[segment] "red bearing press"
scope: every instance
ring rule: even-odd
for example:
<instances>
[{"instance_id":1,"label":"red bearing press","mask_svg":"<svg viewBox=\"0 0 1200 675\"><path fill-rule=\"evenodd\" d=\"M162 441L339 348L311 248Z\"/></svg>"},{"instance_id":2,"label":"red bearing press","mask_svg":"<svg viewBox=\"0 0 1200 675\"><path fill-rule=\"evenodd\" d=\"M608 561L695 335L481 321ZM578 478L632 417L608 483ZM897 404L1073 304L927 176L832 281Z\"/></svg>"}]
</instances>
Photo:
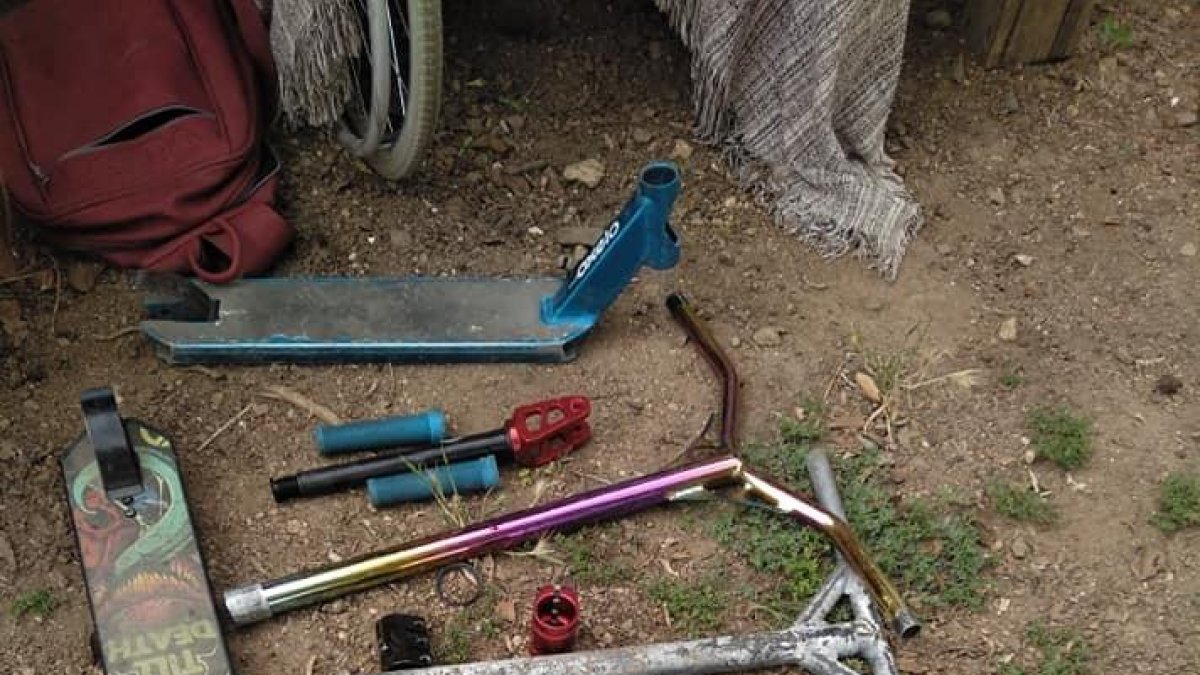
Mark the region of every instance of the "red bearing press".
<instances>
[{"instance_id":1,"label":"red bearing press","mask_svg":"<svg viewBox=\"0 0 1200 675\"><path fill-rule=\"evenodd\" d=\"M580 602L576 590L570 586L546 585L539 589L535 597L531 627L530 653L534 655L558 653L570 651L573 647L580 623Z\"/></svg>"}]
</instances>

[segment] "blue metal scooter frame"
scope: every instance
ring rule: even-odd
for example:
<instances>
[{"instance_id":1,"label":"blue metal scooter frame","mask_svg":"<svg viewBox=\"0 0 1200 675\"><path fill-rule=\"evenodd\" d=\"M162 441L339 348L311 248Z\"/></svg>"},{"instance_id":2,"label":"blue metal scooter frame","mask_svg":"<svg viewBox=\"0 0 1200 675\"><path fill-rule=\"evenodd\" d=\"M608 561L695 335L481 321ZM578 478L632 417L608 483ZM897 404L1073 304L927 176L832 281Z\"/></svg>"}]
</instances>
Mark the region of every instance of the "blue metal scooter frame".
<instances>
[{"instance_id":1,"label":"blue metal scooter frame","mask_svg":"<svg viewBox=\"0 0 1200 675\"><path fill-rule=\"evenodd\" d=\"M681 185L679 169L669 162L654 162L642 169L635 194L567 278L502 279L417 277L403 278L253 278L219 286L194 281L146 301L147 318L140 326L165 361L178 364L249 362L560 362L574 359L576 347L643 265L660 270L673 267L680 258L680 244L667 219Z\"/></svg>"}]
</instances>

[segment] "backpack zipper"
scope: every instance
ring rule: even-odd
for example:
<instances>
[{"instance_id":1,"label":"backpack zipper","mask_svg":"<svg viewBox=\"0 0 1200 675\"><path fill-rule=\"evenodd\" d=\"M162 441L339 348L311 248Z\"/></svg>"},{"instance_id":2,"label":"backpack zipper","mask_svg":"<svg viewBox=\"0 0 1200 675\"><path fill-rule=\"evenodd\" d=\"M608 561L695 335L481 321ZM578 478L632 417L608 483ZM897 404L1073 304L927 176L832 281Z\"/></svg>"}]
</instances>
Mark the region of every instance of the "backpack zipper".
<instances>
[{"instance_id":1,"label":"backpack zipper","mask_svg":"<svg viewBox=\"0 0 1200 675\"><path fill-rule=\"evenodd\" d=\"M43 169L32 160L28 160L29 167L43 188L48 186L56 169L61 164L67 160L105 150L115 146L108 143L111 138L129 126L165 110L174 108L186 110L190 112L170 120L166 123L153 129L148 133L153 133L171 127L177 123L194 117L209 118L216 117L212 113L188 106L181 106L174 105L160 107L141 114L94 140L64 153L54 160L50 173L46 173ZM143 138L144 134L131 139L131 142Z\"/></svg>"}]
</instances>

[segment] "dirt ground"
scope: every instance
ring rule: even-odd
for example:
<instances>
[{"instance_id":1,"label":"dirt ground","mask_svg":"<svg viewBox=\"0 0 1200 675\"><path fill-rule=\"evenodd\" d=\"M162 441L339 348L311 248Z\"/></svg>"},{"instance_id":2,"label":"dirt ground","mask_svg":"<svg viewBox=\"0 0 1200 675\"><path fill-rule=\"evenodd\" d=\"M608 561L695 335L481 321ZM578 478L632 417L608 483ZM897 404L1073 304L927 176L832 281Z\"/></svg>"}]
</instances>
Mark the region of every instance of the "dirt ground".
<instances>
[{"instance_id":1,"label":"dirt ground","mask_svg":"<svg viewBox=\"0 0 1200 675\"><path fill-rule=\"evenodd\" d=\"M1200 6L1191 0L1130 0L1100 8L1133 30L1133 45L1114 48L1090 32L1078 57L1064 63L988 72L961 61L960 31L928 29L917 6L888 146L928 217L893 284L852 258L827 263L786 234L730 180L718 153L700 146L682 164L687 182L673 218L686 252L678 268L641 274L569 366L511 365L173 368L162 364L136 334L113 335L137 322L140 296L118 272L106 270L92 290L55 289L53 275L0 285L5 322L0 410L0 603L6 608L28 589L48 588L62 603L48 618L0 616L0 671L24 674L89 672L89 619L55 457L80 430L77 396L85 386L116 385L125 412L169 431L179 449L213 584L219 590L344 558L447 527L432 504L374 512L359 493L275 506L267 478L316 465L307 412L257 395L266 385L285 385L352 419L442 406L459 432L489 429L518 403L580 392L594 398L594 441L563 466L506 479L503 491L464 505L470 517L512 509L656 469L693 435L717 400L708 372L662 307L666 293L683 289L704 311L744 375L745 440L769 440L801 399L823 396L857 334L877 350L915 349L930 376L978 367L987 373L971 390L932 385L911 393L894 457L898 493L920 496L949 485L977 498L994 558L987 602L981 611L922 609L928 625L920 638L897 647L906 673L986 673L1023 651L1022 634L1032 619L1075 627L1092 643L1095 673L1200 673L1200 531L1166 537L1149 524L1160 479L1170 470L1200 469L1200 312L1192 294L1200 284L1200 125ZM280 274L555 274L562 251L555 234L568 226L601 224L627 199L637 168L690 138L688 57L649 1L618 0L555 11L517 3L447 2L447 83L441 133L422 175L400 186L379 180L316 133L278 137L286 168L283 209L301 233ZM462 612L437 600L431 579L419 578L228 634L243 673L371 672L375 617L418 610L440 630ZM1034 471L1064 515L1051 529L1017 525L989 514L982 487L996 477L1025 482L1025 413L1045 404L1066 404L1094 422L1096 453L1089 466L1070 474L1038 465ZM596 553L656 575L661 562L687 579L702 573L716 546L671 509L640 515L596 532ZM524 652L531 594L563 570L549 561L495 555L490 583L498 597L495 621L468 625L469 656L477 660ZM583 648L682 637L632 579L582 586L586 625ZM607 177L593 190L563 183L562 167L589 157L604 162ZM856 390L835 379L828 398L833 410L861 410ZM751 607L730 607L724 632L760 626ZM24 269L49 268L46 254L25 246ZM1183 388L1171 396L1155 390L1161 375L1179 377ZM1000 324L1014 317L1016 339L1000 340ZM1002 374L1019 377L1019 387L1000 386ZM754 339L766 327L782 339ZM769 592L770 579L749 579Z\"/></svg>"}]
</instances>

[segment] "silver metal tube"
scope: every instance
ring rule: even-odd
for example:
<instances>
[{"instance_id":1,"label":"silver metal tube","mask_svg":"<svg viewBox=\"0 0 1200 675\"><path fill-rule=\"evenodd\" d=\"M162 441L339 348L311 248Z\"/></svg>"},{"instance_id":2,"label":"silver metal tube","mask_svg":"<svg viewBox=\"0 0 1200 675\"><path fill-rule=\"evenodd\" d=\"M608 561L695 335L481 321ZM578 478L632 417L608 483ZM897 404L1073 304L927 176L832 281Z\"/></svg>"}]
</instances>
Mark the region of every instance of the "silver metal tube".
<instances>
[{"instance_id":1,"label":"silver metal tube","mask_svg":"<svg viewBox=\"0 0 1200 675\"><path fill-rule=\"evenodd\" d=\"M585 673L596 675L678 675L720 673L793 665L813 665L812 672L818 675L840 675L854 672L837 663L838 657L860 655L870 638L850 628L836 627L807 627L738 636L725 636L681 642L657 644L546 656L452 665L395 672L416 675L561 675ZM822 667L831 662L836 668Z\"/></svg>"}]
</instances>

